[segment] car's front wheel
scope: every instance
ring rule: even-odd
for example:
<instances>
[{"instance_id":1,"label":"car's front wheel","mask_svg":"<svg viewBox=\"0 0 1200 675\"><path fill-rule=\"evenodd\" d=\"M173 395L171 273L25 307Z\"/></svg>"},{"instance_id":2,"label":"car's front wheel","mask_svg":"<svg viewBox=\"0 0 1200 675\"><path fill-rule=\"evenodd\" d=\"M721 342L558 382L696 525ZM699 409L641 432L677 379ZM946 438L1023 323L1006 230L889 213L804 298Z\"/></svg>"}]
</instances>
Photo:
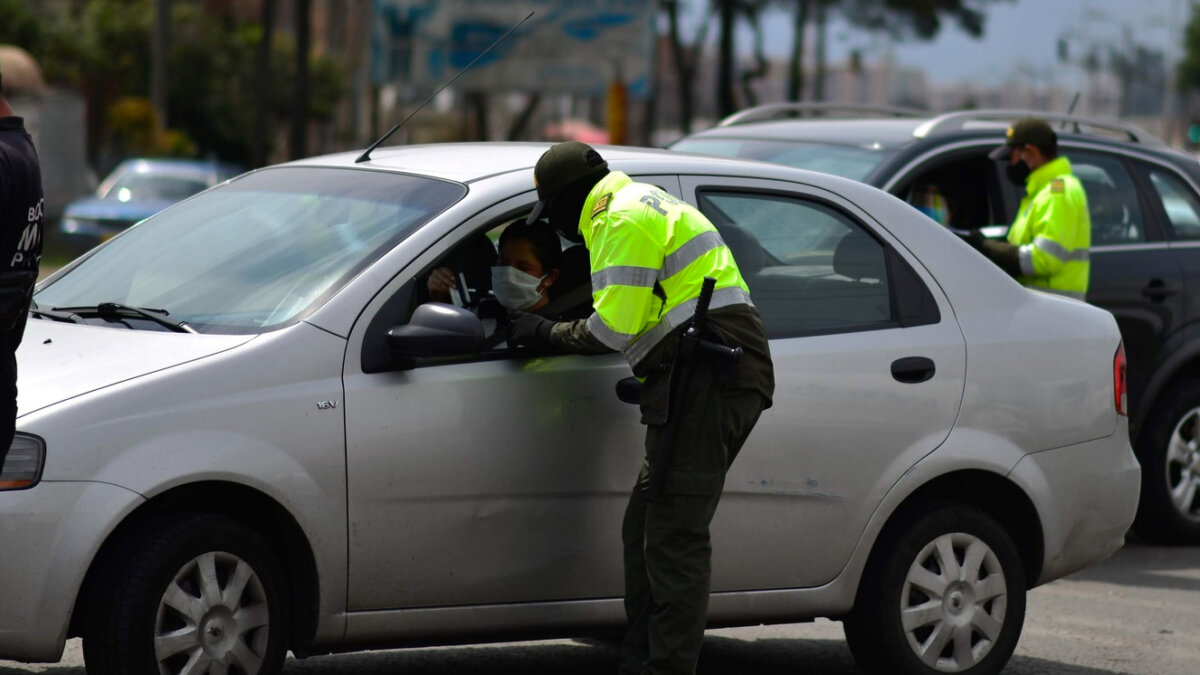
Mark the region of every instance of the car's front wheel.
<instances>
[{"instance_id":1,"label":"car's front wheel","mask_svg":"<svg viewBox=\"0 0 1200 675\"><path fill-rule=\"evenodd\" d=\"M1145 539L1160 544L1200 544L1200 380L1186 380L1167 390L1158 398L1159 403L1147 418L1144 432L1139 435L1137 455L1142 467L1142 490L1134 530Z\"/></svg>"},{"instance_id":2,"label":"car's front wheel","mask_svg":"<svg viewBox=\"0 0 1200 675\"><path fill-rule=\"evenodd\" d=\"M1018 551L1011 537L994 519L979 509L958 505L945 505L902 517L880 539L862 580L853 612L843 620L847 642L858 664L869 673L990 675L1001 671L1016 647L1025 615L1026 581Z\"/></svg>"},{"instance_id":3,"label":"car's front wheel","mask_svg":"<svg viewBox=\"0 0 1200 675\"><path fill-rule=\"evenodd\" d=\"M190 514L159 519L125 539L101 578L84 637L84 654L88 673L148 675L272 675L281 669L285 655L288 618L284 578L274 553L257 532L225 517L202 514Z\"/></svg>"}]
</instances>

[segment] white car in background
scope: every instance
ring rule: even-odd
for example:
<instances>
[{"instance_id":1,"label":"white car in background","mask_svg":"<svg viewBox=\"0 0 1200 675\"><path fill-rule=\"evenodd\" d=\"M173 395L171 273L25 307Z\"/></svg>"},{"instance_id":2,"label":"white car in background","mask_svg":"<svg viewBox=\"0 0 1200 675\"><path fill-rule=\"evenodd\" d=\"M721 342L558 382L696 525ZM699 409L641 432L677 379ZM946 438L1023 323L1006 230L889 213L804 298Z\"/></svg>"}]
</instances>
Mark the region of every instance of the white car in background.
<instances>
[{"instance_id":1,"label":"white car in background","mask_svg":"<svg viewBox=\"0 0 1200 675\"><path fill-rule=\"evenodd\" d=\"M424 302L425 276L438 265L458 267L473 303L489 295L477 272L498 229L529 212L535 200L531 170L544 144L457 144L380 149L366 162L346 153L262 169L229 181L149 218L64 268L39 287L22 347L19 428L0 479L0 658L39 662L59 660L67 637L82 636L89 673L275 673L289 648L300 656L356 649L604 632L623 625L620 520L642 457L640 414L613 394L630 369L620 355L519 355L484 345L483 321L467 308ZM713 625L841 619L855 657L871 672L995 674L1007 662L1020 636L1027 590L1104 559L1120 547L1137 505L1140 473L1128 440L1121 341L1112 315L1093 306L1024 289L932 221L892 196L858 182L769 164L616 147L599 149L613 167L700 207L732 249L770 333L778 391L728 477L714 532ZM563 256L584 266L562 276L587 282L586 255Z\"/></svg>"}]
</instances>

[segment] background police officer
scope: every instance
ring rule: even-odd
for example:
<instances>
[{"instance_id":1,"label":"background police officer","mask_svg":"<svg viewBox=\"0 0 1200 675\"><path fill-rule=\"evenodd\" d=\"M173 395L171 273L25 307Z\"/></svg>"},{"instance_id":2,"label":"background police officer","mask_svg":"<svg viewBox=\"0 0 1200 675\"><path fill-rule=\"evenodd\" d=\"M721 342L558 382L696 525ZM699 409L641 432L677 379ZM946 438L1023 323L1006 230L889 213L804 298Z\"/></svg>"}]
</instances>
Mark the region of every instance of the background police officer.
<instances>
[{"instance_id":1,"label":"background police officer","mask_svg":"<svg viewBox=\"0 0 1200 675\"><path fill-rule=\"evenodd\" d=\"M0 73L0 468L11 444L15 426L17 387L17 376L15 352L22 338L33 286L36 281L42 245L43 211L44 206L39 162L30 137L23 125L23 119L16 116L3 96L3 73Z\"/></svg>"},{"instance_id":2,"label":"background police officer","mask_svg":"<svg viewBox=\"0 0 1200 675\"><path fill-rule=\"evenodd\" d=\"M725 474L773 393L773 373L763 324L729 250L711 223L697 210L652 185L635 183L624 173L612 170L594 149L580 142L553 145L538 161L534 174L540 200L529 220L548 210L551 225L572 237L581 236L590 253L594 312L588 319L555 323L528 313L515 318L509 341L516 346L548 346L575 352L622 351L643 384L641 395L642 422L647 424L646 455L625 514L623 529L626 612L629 624L622 648L622 673L694 673L703 637L711 577L710 525L723 489ZM705 276L717 280L707 319L721 341L744 350L736 365L698 359L680 381L688 384L671 394L679 335L690 321ZM660 441L669 434L668 416L675 431L665 466L656 466ZM661 494L649 495L650 474L664 470Z\"/></svg>"},{"instance_id":3,"label":"background police officer","mask_svg":"<svg viewBox=\"0 0 1200 675\"><path fill-rule=\"evenodd\" d=\"M1073 174L1069 160L1058 156L1056 134L1044 120L1026 117L1008 129L1005 144L988 155L994 160L1007 160L1006 173L1010 181L1025 188L1025 194L1005 242L975 239L981 251L1025 285L1083 300L1088 288L1091 226L1085 190Z\"/></svg>"}]
</instances>

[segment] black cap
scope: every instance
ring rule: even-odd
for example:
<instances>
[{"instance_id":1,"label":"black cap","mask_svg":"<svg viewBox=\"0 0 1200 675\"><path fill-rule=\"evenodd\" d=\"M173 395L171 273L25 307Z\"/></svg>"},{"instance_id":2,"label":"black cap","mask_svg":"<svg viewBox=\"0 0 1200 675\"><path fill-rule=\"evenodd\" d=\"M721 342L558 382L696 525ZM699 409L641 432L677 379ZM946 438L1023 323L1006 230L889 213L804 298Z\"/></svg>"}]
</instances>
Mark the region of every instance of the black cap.
<instances>
[{"instance_id":1,"label":"black cap","mask_svg":"<svg viewBox=\"0 0 1200 675\"><path fill-rule=\"evenodd\" d=\"M555 144L539 158L534 170L534 180L539 200L526 222L532 223L540 217L550 198L566 187L581 180L593 177L598 178L609 172L607 163L594 148L577 140Z\"/></svg>"},{"instance_id":2,"label":"black cap","mask_svg":"<svg viewBox=\"0 0 1200 675\"><path fill-rule=\"evenodd\" d=\"M1056 132L1042 119L1031 117L1027 117L1016 122L1007 130L1005 144L989 153L989 158L996 160L1003 160L1009 157L1013 148L1032 145L1044 151L1050 150L1056 146L1057 140Z\"/></svg>"}]
</instances>

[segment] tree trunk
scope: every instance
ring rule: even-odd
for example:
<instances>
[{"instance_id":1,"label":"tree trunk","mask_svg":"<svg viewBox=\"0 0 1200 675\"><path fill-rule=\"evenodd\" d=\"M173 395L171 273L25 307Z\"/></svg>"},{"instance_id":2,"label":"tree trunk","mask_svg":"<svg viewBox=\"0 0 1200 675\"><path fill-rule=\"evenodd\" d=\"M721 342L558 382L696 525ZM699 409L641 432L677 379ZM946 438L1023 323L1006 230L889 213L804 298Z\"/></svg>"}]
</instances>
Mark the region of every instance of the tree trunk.
<instances>
[{"instance_id":1,"label":"tree trunk","mask_svg":"<svg viewBox=\"0 0 1200 675\"><path fill-rule=\"evenodd\" d=\"M684 135L690 134L694 114L693 107L694 99L692 86L695 72L694 61L688 58L688 54L682 42L679 30L678 1L664 1L668 16L669 38L673 58L676 68L678 92L680 109L680 127ZM698 58L698 53L692 53L692 59Z\"/></svg>"},{"instance_id":2,"label":"tree trunk","mask_svg":"<svg viewBox=\"0 0 1200 675\"><path fill-rule=\"evenodd\" d=\"M752 85L753 81L762 79L768 72L769 64L764 51L764 40L759 7L746 7L747 19L751 25L753 33L755 67L742 73L740 80L743 96L747 106L757 106L757 96L753 90Z\"/></svg>"},{"instance_id":3,"label":"tree trunk","mask_svg":"<svg viewBox=\"0 0 1200 675\"><path fill-rule=\"evenodd\" d=\"M271 75L270 68L272 35L274 27L276 0L262 0L261 12L262 35L257 50L255 112L253 138L250 146L253 152L253 169L264 166L268 163L269 147L268 109L271 87Z\"/></svg>"},{"instance_id":4,"label":"tree trunk","mask_svg":"<svg viewBox=\"0 0 1200 675\"><path fill-rule=\"evenodd\" d=\"M827 17L825 4L823 0L818 0L816 8L816 25L817 26L814 83L814 100L821 103L825 100L826 50Z\"/></svg>"},{"instance_id":5,"label":"tree trunk","mask_svg":"<svg viewBox=\"0 0 1200 675\"><path fill-rule=\"evenodd\" d=\"M789 83L788 96L789 100L795 102L803 100L805 80L804 63L805 35L810 12L810 0L796 0L796 8L794 30L794 38L789 69Z\"/></svg>"},{"instance_id":6,"label":"tree trunk","mask_svg":"<svg viewBox=\"0 0 1200 675\"><path fill-rule=\"evenodd\" d=\"M717 90L717 117L722 118L735 113L737 105L734 84L734 39L735 9L734 0L719 0L720 12L720 27L718 61Z\"/></svg>"},{"instance_id":7,"label":"tree trunk","mask_svg":"<svg viewBox=\"0 0 1200 675\"><path fill-rule=\"evenodd\" d=\"M506 136L506 140L511 141L516 141L521 139L526 133L525 129L537 108L541 100L541 94L538 92L533 92L528 95L525 106L510 125Z\"/></svg>"},{"instance_id":8,"label":"tree trunk","mask_svg":"<svg viewBox=\"0 0 1200 675\"><path fill-rule=\"evenodd\" d=\"M168 125L168 92L169 84L167 63L170 47L170 0L156 0L154 32L152 40L152 59L150 88L152 104L157 115L157 131L164 131Z\"/></svg>"},{"instance_id":9,"label":"tree trunk","mask_svg":"<svg viewBox=\"0 0 1200 675\"><path fill-rule=\"evenodd\" d=\"M311 0L296 0L296 82L293 105L290 146L290 155L293 160L307 157L308 108L309 90L309 57L311 37Z\"/></svg>"}]
</instances>

